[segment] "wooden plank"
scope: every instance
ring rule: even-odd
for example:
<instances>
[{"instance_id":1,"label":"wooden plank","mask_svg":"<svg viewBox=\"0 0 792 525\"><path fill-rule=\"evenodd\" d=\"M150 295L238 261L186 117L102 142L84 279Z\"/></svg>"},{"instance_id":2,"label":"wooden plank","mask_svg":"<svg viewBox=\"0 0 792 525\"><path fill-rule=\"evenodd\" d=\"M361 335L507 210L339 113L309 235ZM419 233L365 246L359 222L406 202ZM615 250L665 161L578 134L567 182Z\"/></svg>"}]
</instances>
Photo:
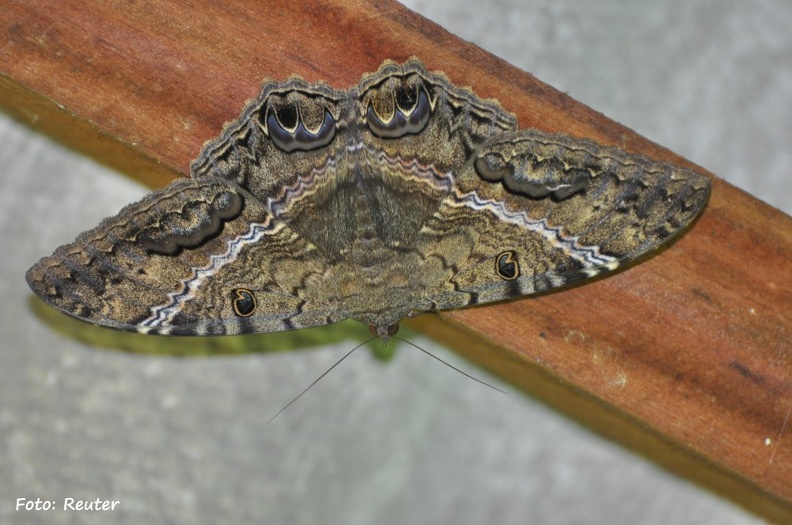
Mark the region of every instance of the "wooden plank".
<instances>
[{"instance_id":1,"label":"wooden plank","mask_svg":"<svg viewBox=\"0 0 792 525\"><path fill-rule=\"evenodd\" d=\"M449 341L464 354L603 433L777 521L792 519L792 437L786 435L792 402L792 364L790 360L792 285L792 219L717 179L710 206L691 232L664 252L634 268L581 287L528 300L443 314L444 324L431 315L415 321L424 330ZM360 0L259 2L244 0L231 4L194 0L189 8L179 3L61 1L56 11L43 0L4 1L0 16L4 41L0 49L0 101L19 118L152 184L161 185L174 176L187 173L190 160L257 92L264 77L283 79L295 72L310 80L347 88L388 58L400 61L417 54L432 70L444 70L456 85L470 85L480 96L496 98L517 115L522 126L590 138L662 160L689 163L474 46L464 42L394 2Z\"/></svg>"}]
</instances>

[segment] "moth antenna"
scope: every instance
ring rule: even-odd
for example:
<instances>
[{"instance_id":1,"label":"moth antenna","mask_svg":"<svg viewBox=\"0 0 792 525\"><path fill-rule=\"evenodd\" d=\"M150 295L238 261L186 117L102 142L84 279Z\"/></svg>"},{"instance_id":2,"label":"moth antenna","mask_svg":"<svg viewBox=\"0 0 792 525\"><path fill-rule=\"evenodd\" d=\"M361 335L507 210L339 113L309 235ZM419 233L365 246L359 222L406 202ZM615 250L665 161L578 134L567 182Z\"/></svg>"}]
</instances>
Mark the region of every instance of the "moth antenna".
<instances>
[{"instance_id":1,"label":"moth antenna","mask_svg":"<svg viewBox=\"0 0 792 525\"><path fill-rule=\"evenodd\" d=\"M357 349L367 344L377 337L372 337L356 346L348 352L323 373L306 388L266 422L267 423L271 422L301 397L337 366Z\"/></svg>"},{"instance_id":2,"label":"moth antenna","mask_svg":"<svg viewBox=\"0 0 792 525\"><path fill-rule=\"evenodd\" d=\"M489 387L508 396L508 393L492 385L469 374L454 366L410 341L398 336L392 336L392 337L409 345L421 351L427 355L465 376L479 383Z\"/></svg>"}]
</instances>

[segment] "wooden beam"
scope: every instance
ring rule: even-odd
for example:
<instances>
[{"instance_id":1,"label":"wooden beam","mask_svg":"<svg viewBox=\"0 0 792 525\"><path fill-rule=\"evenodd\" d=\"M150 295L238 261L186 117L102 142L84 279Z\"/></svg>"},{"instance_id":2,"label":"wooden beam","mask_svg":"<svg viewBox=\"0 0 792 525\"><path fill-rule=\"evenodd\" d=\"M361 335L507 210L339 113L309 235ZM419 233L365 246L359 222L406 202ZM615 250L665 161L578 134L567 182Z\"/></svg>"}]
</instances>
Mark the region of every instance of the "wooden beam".
<instances>
[{"instance_id":1,"label":"wooden beam","mask_svg":"<svg viewBox=\"0 0 792 525\"><path fill-rule=\"evenodd\" d=\"M452 343L460 352L612 438L776 521L792 519L792 386L792 219L716 178L710 206L687 236L649 261L614 276L562 292L510 303L441 314L446 324L429 315L416 321L417 326ZM62 0L56 9L42 0L5 0L0 17L3 39L0 49L0 102L18 118L151 184L159 185L185 173L204 142L216 136L224 123L237 117L246 100L256 95L264 77L283 79L292 74L342 87L351 86L387 58L400 61L417 54L430 69L445 71L456 85L470 85L480 96L495 98L518 116L521 126L586 137L658 159L690 166L688 162L389 0L283 1L261 2L241 0L231 3L194 0L189 9L180 4L150 0L129 3Z\"/></svg>"}]
</instances>

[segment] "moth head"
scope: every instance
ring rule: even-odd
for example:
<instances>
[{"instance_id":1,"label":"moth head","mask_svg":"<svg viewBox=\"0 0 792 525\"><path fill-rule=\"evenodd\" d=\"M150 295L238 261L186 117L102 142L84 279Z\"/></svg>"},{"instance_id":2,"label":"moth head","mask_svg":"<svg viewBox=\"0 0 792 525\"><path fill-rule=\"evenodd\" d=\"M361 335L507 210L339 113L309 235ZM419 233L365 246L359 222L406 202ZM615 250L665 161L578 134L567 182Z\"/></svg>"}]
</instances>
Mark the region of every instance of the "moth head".
<instances>
[{"instance_id":1,"label":"moth head","mask_svg":"<svg viewBox=\"0 0 792 525\"><path fill-rule=\"evenodd\" d=\"M333 140L336 134L337 120L330 109L332 101L308 89L291 89L287 91L270 94L259 113L259 125L264 133L276 147L285 152L314 150L325 146Z\"/></svg>"},{"instance_id":2,"label":"moth head","mask_svg":"<svg viewBox=\"0 0 792 525\"><path fill-rule=\"evenodd\" d=\"M371 334L381 339L385 343L390 339L388 338L395 336L398 332L400 327L398 322L388 325L369 325L369 330Z\"/></svg>"},{"instance_id":3,"label":"moth head","mask_svg":"<svg viewBox=\"0 0 792 525\"><path fill-rule=\"evenodd\" d=\"M391 139L419 133L426 127L433 112L436 100L432 99L427 88L425 80L416 73L407 75L391 75L379 84L370 88L363 92L361 99L366 125L373 134L380 138Z\"/></svg>"}]
</instances>

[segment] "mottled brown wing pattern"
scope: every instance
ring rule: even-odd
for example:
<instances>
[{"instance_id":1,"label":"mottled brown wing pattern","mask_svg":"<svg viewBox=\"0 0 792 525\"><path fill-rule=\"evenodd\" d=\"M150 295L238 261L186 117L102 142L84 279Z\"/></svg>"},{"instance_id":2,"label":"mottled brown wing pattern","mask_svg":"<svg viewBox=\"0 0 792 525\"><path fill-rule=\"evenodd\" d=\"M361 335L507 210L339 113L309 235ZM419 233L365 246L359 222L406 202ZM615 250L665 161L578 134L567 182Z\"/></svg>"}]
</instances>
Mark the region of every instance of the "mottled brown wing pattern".
<instances>
[{"instance_id":1,"label":"mottled brown wing pattern","mask_svg":"<svg viewBox=\"0 0 792 525\"><path fill-rule=\"evenodd\" d=\"M351 103L348 91L337 91L323 84L310 84L297 77L293 77L284 82L268 82L263 86L261 94L247 105L239 119L228 124L218 138L206 144L191 166L192 178L218 177L233 181L249 191L264 202L271 197L276 197L289 187L299 189L299 181L327 168L328 159L344 159L351 122Z\"/></svg>"},{"instance_id":2,"label":"mottled brown wing pattern","mask_svg":"<svg viewBox=\"0 0 792 525\"><path fill-rule=\"evenodd\" d=\"M483 151L508 150L508 161L489 159L497 168L487 167L491 186L472 184L465 188L459 187L447 197L423 244L434 248L440 240L454 234L446 229L451 224L466 224L468 256L452 263L459 270L447 281L427 293L433 308L442 309L526 295L561 287L612 270L661 247L684 229L697 216L709 197L709 181L701 174L627 154L620 150L600 147L590 142L524 131L488 147ZM533 176L524 188L515 188L522 180ZM542 156L542 148L553 151L553 156ZM512 270L500 269L506 260ZM497 169L503 174L497 180L493 174ZM482 171L481 162L476 162L478 172ZM478 158L487 160L488 153ZM464 242L457 238L457 247Z\"/></svg>"},{"instance_id":3,"label":"mottled brown wing pattern","mask_svg":"<svg viewBox=\"0 0 792 525\"><path fill-rule=\"evenodd\" d=\"M32 289L48 303L76 317L110 327L158 333L203 334L264 332L324 324L351 317L372 325L385 340L399 319L426 311L490 302L557 288L614 269L662 246L684 230L705 206L711 185L704 175L570 137L517 129L516 120L495 101L480 100L471 90L455 87L442 73L429 73L416 58L402 64L388 62L351 89L341 90L295 78L265 84L260 95L213 141L207 144L192 165L192 180L176 182L130 206L35 265L26 275Z\"/></svg>"},{"instance_id":4,"label":"mottled brown wing pattern","mask_svg":"<svg viewBox=\"0 0 792 525\"><path fill-rule=\"evenodd\" d=\"M29 270L27 280L32 289L48 303L73 316L108 327L152 333L175 334L226 334L274 331L323 324L338 320L334 306L314 302L306 307L303 295L304 284L312 274L321 273L324 263L314 247L272 216L253 196L233 183L218 179L200 180L180 180L123 209L118 215L105 220L96 228L80 235L73 244L63 246Z\"/></svg>"}]
</instances>

